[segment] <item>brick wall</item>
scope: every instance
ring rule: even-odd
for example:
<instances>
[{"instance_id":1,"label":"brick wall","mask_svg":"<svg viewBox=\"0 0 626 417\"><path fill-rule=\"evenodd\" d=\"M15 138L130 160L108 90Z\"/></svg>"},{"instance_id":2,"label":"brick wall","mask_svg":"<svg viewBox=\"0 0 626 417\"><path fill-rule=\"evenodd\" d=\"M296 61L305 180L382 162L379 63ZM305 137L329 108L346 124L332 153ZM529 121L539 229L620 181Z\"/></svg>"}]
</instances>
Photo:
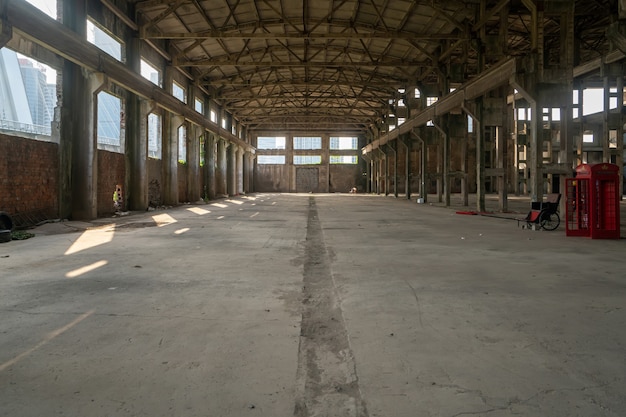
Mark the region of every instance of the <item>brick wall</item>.
<instances>
[{"instance_id":1,"label":"brick wall","mask_svg":"<svg viewBox=\"0 0 626 417\"><path fill-rule=\"evenodd\" d=\"M58 218L59 158L58 144L22 138L0 134L0 211L4 211L11 215L15 215L19 213L44 212L48 218Z\"/></svg>"},{"instance_id":2,"label":"brick wall","mask_svg":"<svg viewBox=\"0 0 626 417\"><path fill-rule=\"evenodd\" d=\"M178 163L178 202L188 202L187 183L187 179L188 169L187 165Z\"/></svg>"},{"instance_id":3,"label":"brick wall","mask_svg":"<svg viewBox=\"0 0 626 417\"><path fill-rule=\"evenodd\" d=\"M149 158L147 163L148 173L148 205L152 207L157 207L163 204L163 199L162 194L163 190L162 171L162 160Z\"/></svg>"},{"instance_id":4,"label":"brick wall","mask_svg":"<svg viewBox=\"0 0 626 417\"><path fill-rule=\"evenodd\" d=\"M126 195L126 191L124 187L125 181L125 158L123 154L116 153L102 150L98 150L97 156L98 160L97 202L98 217L114 213L113 198L113 194L118 183L124 186L122 190L124 203L122 209L127 210L126 204L127 200Z\"/></svg>"}]
</instances>

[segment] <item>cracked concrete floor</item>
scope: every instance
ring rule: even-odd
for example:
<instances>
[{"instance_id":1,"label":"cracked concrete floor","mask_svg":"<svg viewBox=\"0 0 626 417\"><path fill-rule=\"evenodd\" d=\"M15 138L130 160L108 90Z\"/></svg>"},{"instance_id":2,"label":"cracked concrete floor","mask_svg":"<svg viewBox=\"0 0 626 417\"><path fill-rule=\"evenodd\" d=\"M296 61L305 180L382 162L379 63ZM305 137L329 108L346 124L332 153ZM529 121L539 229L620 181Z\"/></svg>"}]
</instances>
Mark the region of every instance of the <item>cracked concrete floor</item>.
<instances>
[{"instance_id":1,"label":"cracked concrete floor","mask_svg":"<svg viewBox=\"0 0 626 417\"><path fill-rule=\"evenodd\" d=\"M552 233L518 229L515 222L491 217L458 215L454 210L384 197L364 195L255 195L87 223L65 222L39 227L33 239L0 244L0 416L313 416L443 416L626 416L626 315L625 240L607 241L566 237L563 227Z\"/></svg>"}]
</instances>

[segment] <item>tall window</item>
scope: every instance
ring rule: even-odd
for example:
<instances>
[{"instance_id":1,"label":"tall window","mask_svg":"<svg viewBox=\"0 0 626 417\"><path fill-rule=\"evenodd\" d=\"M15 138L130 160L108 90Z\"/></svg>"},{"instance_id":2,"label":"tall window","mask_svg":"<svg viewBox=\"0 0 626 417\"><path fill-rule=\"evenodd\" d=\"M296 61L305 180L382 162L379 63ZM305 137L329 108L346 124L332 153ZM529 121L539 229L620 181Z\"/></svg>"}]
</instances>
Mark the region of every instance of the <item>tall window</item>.
<instances>
[{"instance_id":1,"label":"tall window","mask_svg":"<svg viewBox=\"0 0 626 417\"><path fill-rule=\"evenodd\" d=\"M204 102L200 99L196 97L194 100L194 107L197 113L204 114Z\"/></svg>"},{"instance_id":2,"label":"tall window","mask_svg":"<svg viewBox=\"0 0 626 417\"><path fill-rule=\"evenodd\" d=\"M123 152L121 140L121 99L104 91L97 94L97 138L98 148L118 152Z\"/></svg>"},{"instance_id":3,"label":"tall window","mask_svg":"<svg viewBox=\"0 0 626 417\"><path fill-rule=\"evenodd\" d=\"M185 103L187 102L186 95L186 91L183 86L174 81L172 84L172 95L179 100Z\"/></svg>"},{"instance_id":4,"label":"tall window","mask_svg":"<svg viewBox=\"0 0 626 417\"><path fill-rule=\"evenodd\" d=\"M98 26L92 21L88 19L87 22L87 40L99 48L119 61L122 61L122 43L117 40Z\"/></svg>"},{"instance_id":5,"label":"tall window","mask_svg":"<svg viewBox=\"0 0 626 417\"><path fill-rule=\"evenodd\" d=\"M154 84L158 86L162 86L161 79L161 75L159 70L154 66L148 62L141 58L140 65L140 72L143 77L150 81Z\"/></svg>"},{"instance_id":6,"label":"tall window","mask_svg":"<svg viewBox=\"0 0 626 417\"><path fill-rule=\"evenodd\" d=\"M148 157L156 159L161 159L161 140L162 136L161 121L161 116L153 113L148 114Z\"/></svg>"},{"instance_id":7,"label":"tall window","mask_svg":"<svg viewBox=\"0 0 626 417\"><path fill-rule=\"evenodd\" d=\"M217 123L217 114L214 110L210 110L210 118L211 122L216 123Z\"/></svg>"},{"instance_id":8,"label":"tall window","mask_svg":"<svg viewBox=\"0 0 626 417\"><path fill-rule=\"evenodd\" d=\"M184 165L187 161L187 130L185 125L183 125L178 128L178 162Z\"/></svg>"},{"instance_id":9,"label":"tall window","mask_svg":"<svg viewBox=\"0 0 626 417\"><path fill-rule=\"evenodd\" d=\"M293 140L294 149L299 150L308 150L321 149L322 143L321 137L294 137Z\"/></svg>"}]
</instances>

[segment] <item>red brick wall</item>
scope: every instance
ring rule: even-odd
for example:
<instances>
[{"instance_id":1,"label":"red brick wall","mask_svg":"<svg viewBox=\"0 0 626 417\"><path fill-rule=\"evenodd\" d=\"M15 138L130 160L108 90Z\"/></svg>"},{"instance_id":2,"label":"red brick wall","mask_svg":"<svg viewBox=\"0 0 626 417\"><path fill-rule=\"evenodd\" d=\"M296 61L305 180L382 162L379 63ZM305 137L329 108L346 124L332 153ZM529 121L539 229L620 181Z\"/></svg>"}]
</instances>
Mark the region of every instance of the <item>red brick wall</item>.
<instances>
[{"instance_id":1,"label":"red brick wall","mask_svg":"<svg viewBox=\"0 0 626 417\"><path fill-rule=\"evenodd\" d=\"M97 202L98 217L114 213L113 198L113 194L117 184L122 184L122 190L124 203L122 209L127 211L126 202L127 201L124 187L125 181L125 158L123 154L116 153L102 150L98 150L97 156L98 160Z\"/></svg>"},{"instance_id":2,"label":"red brick wall","mask_svg":"<svg viewBox=\"0 0 626 417\"><path fill-rule=\"evenodd\" d=\"M40 211L44 212L49 218L58 218L59 158L58 144L4 135L0 133L0 211L4 211L11 215Z\"/></svg>"}]
</instances>

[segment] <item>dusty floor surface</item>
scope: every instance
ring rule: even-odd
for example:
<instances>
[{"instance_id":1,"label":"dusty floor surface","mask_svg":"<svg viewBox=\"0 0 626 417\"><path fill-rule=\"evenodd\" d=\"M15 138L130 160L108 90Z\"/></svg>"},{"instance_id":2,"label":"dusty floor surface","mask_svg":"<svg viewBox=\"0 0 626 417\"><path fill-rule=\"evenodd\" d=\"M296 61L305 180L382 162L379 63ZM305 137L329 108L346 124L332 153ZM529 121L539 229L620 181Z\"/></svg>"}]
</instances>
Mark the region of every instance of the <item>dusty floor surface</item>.
<instances>
[{"instance_id":1,"label":"dusty floor surface","mask_svg":"<svg viewBox=\"0 0 626 417\"><path fill-rule=\"evenodd\" d=\"M36 238L0 244L0 416L130 416L405 417L512 416L589 417L626 415L626 305L625 240L595 240L566 237L563 225L555 232L522 230L512 218L525 215L470 216L433 204L369 195L297 195L259 194L86 223L68 221L35 228ZM526 210L528 201L512 202L512 209Z\"/></svg>"}]
</instances>

